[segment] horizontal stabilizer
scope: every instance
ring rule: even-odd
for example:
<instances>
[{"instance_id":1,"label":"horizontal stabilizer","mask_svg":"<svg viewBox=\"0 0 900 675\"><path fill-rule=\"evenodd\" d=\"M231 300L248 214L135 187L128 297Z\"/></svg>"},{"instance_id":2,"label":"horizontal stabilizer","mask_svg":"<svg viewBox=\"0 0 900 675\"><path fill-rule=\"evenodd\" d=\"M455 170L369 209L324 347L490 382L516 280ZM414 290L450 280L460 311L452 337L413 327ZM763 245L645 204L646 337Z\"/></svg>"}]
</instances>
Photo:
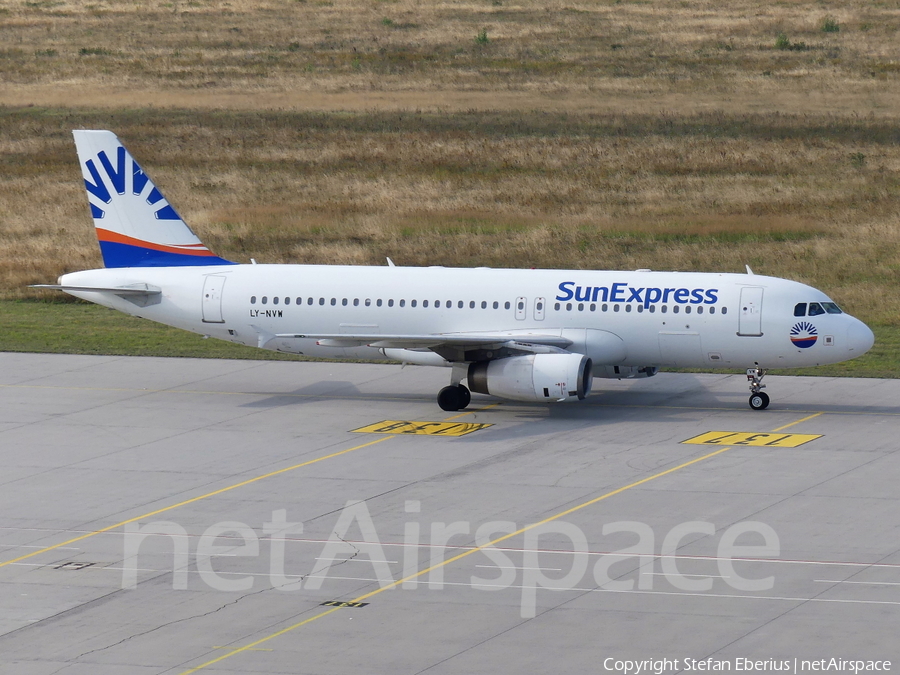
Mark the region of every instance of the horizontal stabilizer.
<instances>
[{"instance_id":1,"label":"horizontal stabilizer","mask_svg":"<svg viewBox=\"0 0 900 675\"><path fill-rule=\"evenodd\" d=\"M58 285L32 285L28 287L50 290L59 290L69 292L90 292L109 293L122 296L136 296L141 295L145 296L161 294L161 289L145 284L135 284L123 287L104 287L82 286Z\"/></svg>"},{"instance_id":2,"label":"horizontal stabilizer","mask_svg":"<svg viewBox=\"0 0 900 675\"><path fill-rule=\"evenodd\" d=\"M98 293L114 295L122 298L140 307L160 304L162 292L160 288L144 283L136 283L124 286L114 287L81 286L69 285L33 285L29 287L50 290L58 290L74 294L83 293Z\"/></svg>"}]
</instances>

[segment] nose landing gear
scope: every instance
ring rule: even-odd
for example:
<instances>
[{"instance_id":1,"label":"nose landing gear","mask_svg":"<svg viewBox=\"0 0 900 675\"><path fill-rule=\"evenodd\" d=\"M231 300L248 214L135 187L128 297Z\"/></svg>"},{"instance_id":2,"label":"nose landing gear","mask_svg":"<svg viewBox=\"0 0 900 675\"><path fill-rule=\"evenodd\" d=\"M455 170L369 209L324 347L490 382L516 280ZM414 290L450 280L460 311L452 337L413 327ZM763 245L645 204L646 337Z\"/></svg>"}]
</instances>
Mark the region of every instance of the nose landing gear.
<instances>
[{"instance_id":1,"label":"nose landing gear","mask_svg":"<svg viewBox=\"0 0 900 675\"><path fill-rule=\"evenodd\" d=\"M761 368L757 362L754 367L746 370L747 379L750 383L749 387L751 392L749 403L750 407L755 410L763 410L767 408L770 402L769 396L761 390L766 387L761 382L767 372L766 370Z\"/></svg>"}]
</instances>

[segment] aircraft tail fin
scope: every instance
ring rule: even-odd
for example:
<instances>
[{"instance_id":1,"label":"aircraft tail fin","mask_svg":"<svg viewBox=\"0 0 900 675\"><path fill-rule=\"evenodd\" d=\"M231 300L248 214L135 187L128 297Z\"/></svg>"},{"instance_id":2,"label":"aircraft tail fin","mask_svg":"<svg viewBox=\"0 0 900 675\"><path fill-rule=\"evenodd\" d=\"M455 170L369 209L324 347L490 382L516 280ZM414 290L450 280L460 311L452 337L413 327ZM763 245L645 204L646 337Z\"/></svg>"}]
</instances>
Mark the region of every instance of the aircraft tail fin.
<instances>
[{"instance_id":1,"label":"aircraft tail fin","mask_svg":"<svg viewBox=\"0 0 900 675\"><path fill-rule=\"evenodd\" d=\"M88 200L104 262L106 268L221 265L233 264L213 254L190 229L113 133L105 130L74 130L73 134L87 192Z\"/></svg>"}]
</instances>

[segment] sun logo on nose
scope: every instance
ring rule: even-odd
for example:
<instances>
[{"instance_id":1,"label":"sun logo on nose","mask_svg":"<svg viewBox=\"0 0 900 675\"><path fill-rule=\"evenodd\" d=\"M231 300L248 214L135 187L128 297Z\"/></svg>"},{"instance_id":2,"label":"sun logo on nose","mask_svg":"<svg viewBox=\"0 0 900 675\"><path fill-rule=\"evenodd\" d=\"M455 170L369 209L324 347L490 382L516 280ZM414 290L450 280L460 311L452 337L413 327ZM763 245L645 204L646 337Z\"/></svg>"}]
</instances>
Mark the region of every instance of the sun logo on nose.
<instances>
[{"instance_id":1,"label":"sun logo on nose","mask_svg":"<svg viewBox=\"0 0 900 675\"><path fill-rule=\"evenodd\" d=\"M811 323L804 321L795 324L790 331L790 338L794 346L801 348L808 348L813 346L818 339L817 330Z\"/></svg>"}]
</instances>

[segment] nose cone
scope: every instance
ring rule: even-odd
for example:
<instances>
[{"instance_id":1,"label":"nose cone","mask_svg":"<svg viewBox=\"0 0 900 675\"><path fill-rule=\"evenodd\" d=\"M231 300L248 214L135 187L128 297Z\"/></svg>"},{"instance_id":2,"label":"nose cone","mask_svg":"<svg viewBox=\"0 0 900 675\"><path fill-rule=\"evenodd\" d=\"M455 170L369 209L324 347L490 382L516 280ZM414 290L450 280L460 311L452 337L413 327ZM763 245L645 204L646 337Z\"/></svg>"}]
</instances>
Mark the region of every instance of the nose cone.
<instances>
[{"instance_id":1,"label":"nose cone","mask_svg":"<svg viewBox=\"0 0 900 675\"><path fill-rule=\"evenodd\" d=\"M858 320L854 319L848 330L848 349L855 357L863 354L870 350L874 343L874 334L865 324Z\"/></svg>"}]
</instances>

